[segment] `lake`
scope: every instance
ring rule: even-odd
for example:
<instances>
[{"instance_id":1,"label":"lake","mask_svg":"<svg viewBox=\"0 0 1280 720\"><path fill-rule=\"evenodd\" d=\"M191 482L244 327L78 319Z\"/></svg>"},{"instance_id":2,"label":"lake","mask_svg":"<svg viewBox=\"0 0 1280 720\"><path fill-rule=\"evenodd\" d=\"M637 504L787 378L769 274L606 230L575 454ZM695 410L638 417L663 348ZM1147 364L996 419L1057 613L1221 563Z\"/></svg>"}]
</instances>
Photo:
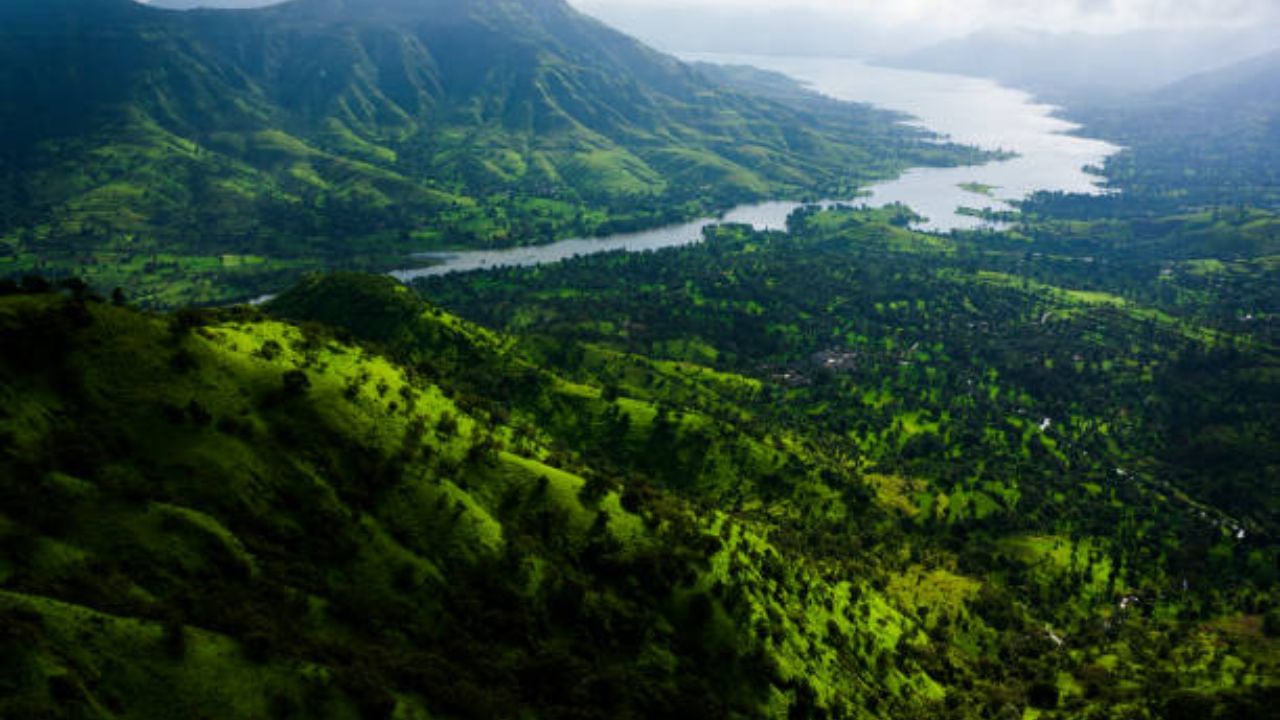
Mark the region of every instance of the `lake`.
<instances>
[{"instance_id":1,"label":"lake","mask_svg":"<svg viewBox=\"0 0 1280 720\"><path fill-rule=\"evenodd\" d=\"M982 78L876 67L857 60L841 59L702 55L689 59L746 64L783 73L821 93L842 100L863 102L908 114L916 119L912 123L926 128L955 143L1018 153L1013 159L976 166L953 168L914 168L896 180L873 186L867 202L878 205L901 201L929 219L921 229L944 231L980 227L983 220L955 212L960 207L1011 210L1011 203L1043 190L1095 195L1102 192L1101 179L1084 168L1099 167L1120 148L1103 141L1070 135L1079 126L1054 116L1055 107L1037 102L1031 95ZM990 187L990 196L962 188L966 185Z\"/></svg>"},{"instance_id":2,"label":"lake","mask_svg":"<svg viewBox=\"0 0 1280 720\"><path fill-rule=\"evenodd\" d=\"M880 205L901 202L927 218L917 228L937 232L977 228L989 224L981 219L956 212L960 208L1010 210L1012 203L1040 190L1095 194L1103 192L1100 178L1084 169L1102 165L1118 148L1105 142L1068 134L1078 127L1053 115L1054 107L1036 102L1032 95L980 78L884 68L851 59L701 54L685 56L687 60L750 65L787 74L821 93L840 100L867 103L913 116L910 122L933 131L948 141L1018 154L1010 160L956 168L914 168L896 179L865 188L869 195L849 203ZM801 204L782 201L740 206L720 217L603 238L566 240L542 246L422 255L440 264L391 273L401 280L497 267L528 266L560 261L579 255L622 250L635 252L698 243L706 226L722 222L748 223L759 229L784 229L786 218Z\"/></svg>"}]
</instances>

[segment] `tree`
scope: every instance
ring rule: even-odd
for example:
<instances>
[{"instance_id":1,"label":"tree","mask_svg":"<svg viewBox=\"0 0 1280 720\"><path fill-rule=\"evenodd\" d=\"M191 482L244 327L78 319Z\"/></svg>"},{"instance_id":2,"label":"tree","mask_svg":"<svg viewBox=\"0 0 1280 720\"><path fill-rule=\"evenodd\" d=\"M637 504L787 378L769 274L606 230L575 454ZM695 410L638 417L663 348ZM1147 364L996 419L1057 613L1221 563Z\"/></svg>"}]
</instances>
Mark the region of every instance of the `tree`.
<instances>
[{"instance_id":1,"label":"tree","mask_svg":"<svg viewBox=\"0 0 1280 720\"><path fill-rule=\"evenodd\" d=\"M1268 637L1275 638L1280 637L1280 607L1272 609L1265 614L1263 624L1263 632Z\"/></svg>"},{"instance_id":2,"label":"tree","mask_svg":"<svg viewBox=\"0 0 1280 720\"><path fill-rule=\"evenodd\" d=\"M187 646L187 633L185 625L180 617L175 614L167 618L163 624L162 641L166 653L175 659L181 659L186 656Z\"/></svg>"},{"instance_id":3,"label":"tree","mask_svg":"<svg viewBox=\"0 0 1280 720\"><path fill-rule=\"evenodd\" d=\"M286 397L300 397L306 394L311 387L311 383L307 374L303 370L293 369L282 374L283 392Z\"/></svg>"},{"instance_id":4,"label":"tree","mask_svg":"<svg viewBox=\"0 0 1280 720\"><path fill-rule=\"evenodd\" d=\"M1043 710L1051 710L1057 708L1059 701L1059 690L1052 678L1042 678L1031 685L1028 690L1027 697L1032 707Z\"/></svg>"}]
</instances>

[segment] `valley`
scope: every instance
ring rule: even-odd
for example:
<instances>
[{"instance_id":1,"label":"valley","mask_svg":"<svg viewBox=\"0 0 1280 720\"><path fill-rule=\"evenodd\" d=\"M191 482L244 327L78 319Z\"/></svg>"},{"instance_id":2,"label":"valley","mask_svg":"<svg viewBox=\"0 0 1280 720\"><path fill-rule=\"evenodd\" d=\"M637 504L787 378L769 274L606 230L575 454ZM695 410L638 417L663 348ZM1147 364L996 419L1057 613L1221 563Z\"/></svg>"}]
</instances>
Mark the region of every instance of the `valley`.
<instances>
[{"instance_id":1,"label":"valley","mask_svg":"<svg viewBox=\"0 0 1280 720\"><path fill-rule=\"evenodd\" d=\"M992 81L821 57L686 57L662 54L558 0L295 0L254 10L168 10L123 0L12 0L0 5L0 717L114 720L188 717L355 720L664 718L910 720L1228 720L1270 717L1280 702L1280 359L1280 57L1266 54L1120 98L1102 91L1055 109ZM1123 34L1097 42L1121 53Z\"/></svg>"},{"instance_id":2,"label":"valley","mask_svg":"<svg viewBox=\"0 0 1280 720\"><path fill-rule=\"evenodd\" d=\"M900 205L910 214L909 225L939 233L980 228L992 224L983 213L968 210L1011 212L1014 204L1036 193L1055 192L1090 195L1103 192L1099 176L1087 174L1086 168L1099 166L1120 148L1066 133L1079 127L1053 118L1048 107L1034 103L1030 97L981 79L891 70L837 58L793 58L698 55L688 59L724 67L754 67L788 74L779 82L794 83L838 101L870 103L887 111L909 113L902 119L944 139L1010 157L992 157L982 164L942 168L908 168L900 177L860 188L856 196L820 199L817 203L775 201L734 207L716 217L644 231L597 238L563 240L545 246L425 254L421 258L436 264L392 272L400 280L497 267L522 267L562 261L580 255L617 251L640 252L697 243L706 229L715 224L748 224L759 230L785 230L788 215L808 205ZM702 66L713 75L724 70Z\"/></svg>"},{"instance_id":3,"label":"valley","mask_svg":"<svg viewBox=\"0 0 1280 720\"><path fill-rule=\"evenodd\" d=\"M252 11L165 11L124 0L13 0L0 9L0 128L8 171L0 179L0 259L3 275L87 276L100 286L120 286L139 302L158 307L243 300L281 288L310 268L393 269L412 252L527 245L669 225L763 199L849 197L860 187L917 165L963 165L989 155L975 149L937 144L927 133L900 126L897 115L861 106L836 106L807 99L782 102L717 83L556 1L527 6L491 0L401 2L378 0L384 11L368 14L342 3L308 0ZM32 36L50 39L38 54L25 52ZM84 21L63 33L68 16Z\"/></svg>"}]
</instances>

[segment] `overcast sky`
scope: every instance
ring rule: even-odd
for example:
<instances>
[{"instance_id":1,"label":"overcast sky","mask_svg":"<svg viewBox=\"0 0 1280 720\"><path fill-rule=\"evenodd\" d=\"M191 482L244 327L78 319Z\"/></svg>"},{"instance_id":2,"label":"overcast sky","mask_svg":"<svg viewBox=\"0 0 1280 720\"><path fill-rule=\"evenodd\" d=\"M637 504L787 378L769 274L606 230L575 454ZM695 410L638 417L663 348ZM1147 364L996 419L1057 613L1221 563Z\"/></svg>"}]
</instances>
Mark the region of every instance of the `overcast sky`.
<instances>
[{"instance_id":1,"label":"overcast sky","mask_svg":"<svg viewBox=\"0 0 1280 720\"><path fill-rule=\"evenodd\" d=\"M694 8L761 11L800 9L846 19L850 24L871 25L891 28L906 25L929 28L931 32L942 34L962 34L987 26L1021 27L1060 31L1111 32L1164 28L1242 27L1273 22L1280 16L1280 0L569 0L582 9L606 16L647 8Z\"/></svg>"},{"instance_id":2,"label":"overcast sky","mask_svg":"<svg viewBox=\"0 0 1280 720\"><path fill-rule=\"evenodd\" d=\"M1280 0L568 0L572 5L603 18L632 17L656 11L685 11L697 16L738 12L771 15L793 12L838 19L856 30L918 28L933 34L960 35L985 27L1014 27L1057 31L1118 32L1147 29L1248 27L1280 21ZM228 6L271 5L282 0L168 0L169 4Z\"/></svg>"},{"instance_id":3,"label":"overcast sky","mask_svg":"<svg viewBox=\"0 0 1280 720\"><path fill-rule=\"evenodd\" d=\"M1268 37L1280 37L1280 0L567 0L580 9L668 51L770 52L784 54L859 54L865 56L892 55L984 29L998 28L1066 33L1078 32L1112 34L1148 30L1223 30L1250 31L1255 39L1246 50L1268 43ZM139 0L174 5L245 6L267 4L281 0Z\"/></svg>"}]
</instances>

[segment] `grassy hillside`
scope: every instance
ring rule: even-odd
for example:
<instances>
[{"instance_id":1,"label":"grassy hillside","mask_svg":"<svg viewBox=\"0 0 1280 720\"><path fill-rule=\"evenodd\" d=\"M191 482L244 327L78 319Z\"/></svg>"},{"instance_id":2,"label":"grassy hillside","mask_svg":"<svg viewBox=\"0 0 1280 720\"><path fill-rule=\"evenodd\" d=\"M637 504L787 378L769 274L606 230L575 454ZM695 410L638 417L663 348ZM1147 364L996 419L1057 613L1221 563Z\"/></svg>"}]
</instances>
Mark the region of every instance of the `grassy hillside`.
<instances>
[{"instance_id":1,"label":"grassy hillside","mask_svg":"<svg viewBox=\"0 0 1280 720\"><path fill-rule=\"evenodd\" d=\"M1206 407L1161 359L1169 343L1220 344L1220 333L1097 291L956 268L960 247L893 228L878 217L835 213L798 217L793 240L724 228L705 246L650 255L588 258L561 267L431 281L430 293L475 314L481 306L509 318L518 336L489 331L429 304L388 278L358 275L312 276L261 311L243 309L154 315L97 301L81 286L8 288L0 301L0 661L6 666L0 714L174 717L203 714L284 717L955 717L1125 717L1240 716L1261 711L1276 693L1274 544L1266 511L1238 507L1165 471L1187 466L1159 446L1159 406ZM1101 332L1100 344L1075 366L1072 405L1048 378L1053 353L1025 365L997 339L1030 321L1017 310L1032 294L1039 332L1065 339ZM957 327L952 302L982 309L992 340L962 333L944 344L881 329L875 315L911 316L893 327ZM1257 461L1268 457L1264 384L1252 397L1222 404L1216 437L1253 427ZM610 284L678 270L688 299L612 294ZM859 317L837 292L820 308L808 302L837 284L861 288L869 314L843 330L848 349L828 348L833 319ZM1272 378L1266 359L1240 344L1239 370L1202 387L1223 399L1235 377ZM938 288L912 304L877 296L877 262L899 268L884 280ZM597 298L592 320L570 311L580 291ZM1151 375L1169 379L1141 414L1128 399L1152 394ZM1101 372L1113 375L1108 396L1089 393ZM541 309L521 308L510 275ZM756 328L760 301L778 324ZM462 285L488 299L459 302ZM594 286L567 281L590 268Z\"/></svg>"},{"instance_id":2,"label":"grassy hillside","mask_svg":"<svg viewBox=\"0 0 1280 720\"><path fill-rule=\"evenodd\" d=\"M1274 264L1266 264L1266 238L1275 219L1262 213L1166 219L1157 239L1131 238L1120 220L1103 226L1031 225L1033 235L978 233L943 239L893 227L890 212L845 211L794 215L789 233L757 233L741 227L715 228L702 245L647 254L594 256L544 268L499 270L419 281L420 291L467 317L523 336L551 362L575 368L579 361L552 348L570 341L604 352L641 354L670 364L697 363L759 381L759 424L780 437L797 436L845 465L802 484L762 485L758 495L700 489L722 507L779 524L805 554L840 564L885 556L886 588L900 606L928 625L942 608L967 607L969 624L944 623L928 669L944 683L955 717L997 715L996 688L1022 687L1023 702L1051 717L1181 717L1180 709L1226 718L1274 691L1274 641L1224 638L1225 647L1253 646L1243 674L1232 680L1191 670L1215 663L1196 636L1261 620L1276 603L1277 368L1275 314L1250 308L1275 308ZM892 521L847 516L861 493ZM1200 258L1229 247L1251 259L1217 266ZM1001 603L1012 599L1017 623L1003 627ZM1047 649L1019 634L1051 631ZM1182 658L1176 668L1154 659L1165 651ZM1007 674L982 664L998 655ZM1058 694L1034 699L1047 682Z\"/></svg>"},{"instance_id":3,"label":"grassy hillside","mask_svg":"<svg viewBox=\"0 0 1280 720\"><path fill-rule=\"evenodd\" d=\"M175 12L140 6L128 0L13 0L0 13L0 274L76 274L107 290L118 284L151 305L253 297L315 267L381 268L404 262L409 250L524 244L652 226L759 198L852 194L855 187L917 164L954 162L975 154L937 144L888 115L852 105L838 112L771 100L727 88L556 1L438 0L348 3L337 0L301 0L261 10Z\"/></svg>"},{"instance_id":4,"label":"grassy hillside","mask_svg":"<svg viewBox=\"0 0 1280 720\"><path fill-rule=\"evenodd\" d=\"M486 404L471 380L428 379L428 367L401 364L312 324L290 325L247 311L156 316L57 294L15 294L0 300L0 391L3 395L0 538L1 713L13 717L72 712L91 717L269 716L346 717L647 717L695 712L720 717L828 711L853 718L914 711L943 697L937 682L899 650L924 638L868 573L833 575L772 540L768 524L708 509L635 476L625 480L593 468L589 451L564 446L583 427L608 433L607 418L633 417L631 432L613 444L641 446L659 432L690 436L722 423L694 406L726 407L750 382L623 360L629 377L680 377L692 399L676 411L680 426L658 431L654 398L640 386L618 393L532 369L542 380L528 401ZM363 305L361 317L407 319L412 342L384 336L384 343L445 365L460 352L491 366L521 364L501 339L404 297L407 291L376 278L318 281ZM784 482L798 481L832 462L804 451L766 448L746 433L731 446L754 450ZM291 297L295 311L308 306L305 286ZM707 482L707 473L689 464L689 482ZM585 409L565 425L556 415Z\"/></svg>"}]
</instances>

